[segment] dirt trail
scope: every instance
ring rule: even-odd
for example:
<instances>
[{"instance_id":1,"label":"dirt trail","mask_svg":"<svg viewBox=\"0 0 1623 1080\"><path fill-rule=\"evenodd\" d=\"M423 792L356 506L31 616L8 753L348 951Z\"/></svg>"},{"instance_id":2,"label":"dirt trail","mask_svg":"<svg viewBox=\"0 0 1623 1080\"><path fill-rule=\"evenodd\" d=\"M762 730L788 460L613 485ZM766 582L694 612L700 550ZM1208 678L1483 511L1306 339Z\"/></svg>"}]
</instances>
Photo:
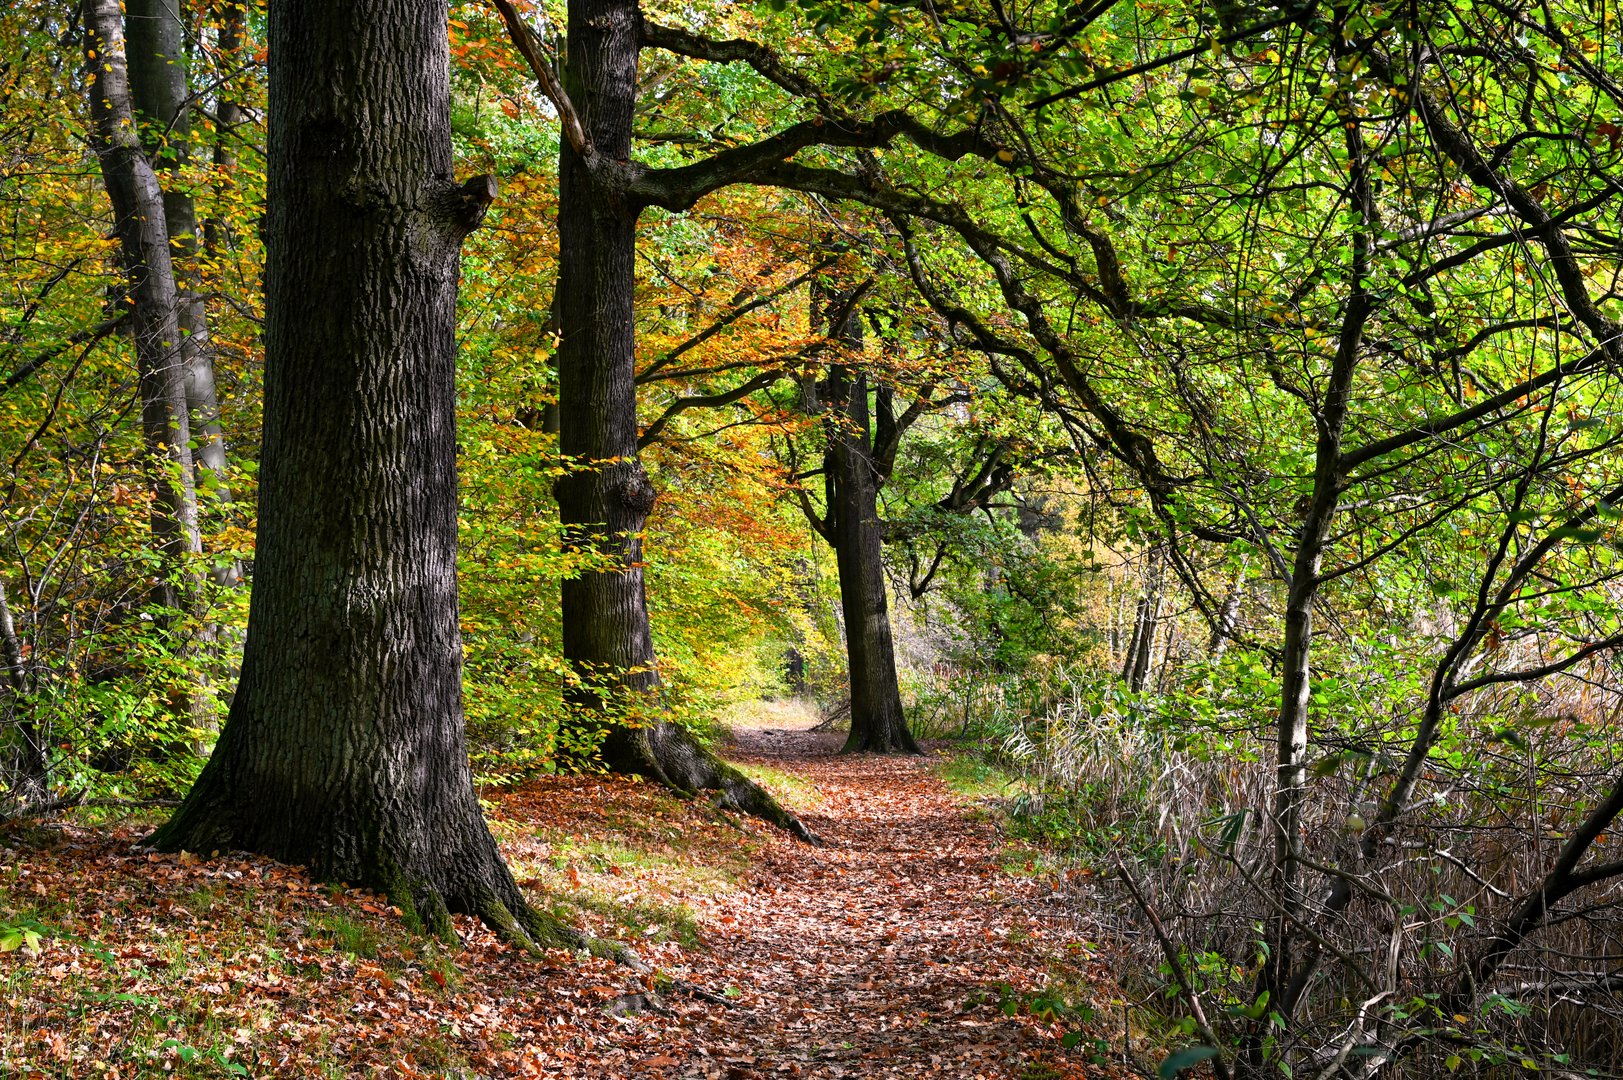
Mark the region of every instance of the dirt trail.
<instances>
[{"instance_id":1,"label":"dirt trail","mask_svg":"<svg viewBox=\"0 0 1623 1080\"><path fill-rule=\"evenodd\" d=\"M1114 1075L1117 1070L1088 1065L1091 1040L1075 1050L1061 1049L1059 1027L1005 1013L1001 1004L1040 992L1063 969L1074 975L1088 965L1069 920L1055 920L1041 883L1003 870L1010 853L994 826L948 792L926 758L839 757L841 736L778 728L738 731L729 757L794 775L817 788L818 798L801 816L827 845L817 849L781 840L768 845L748 891L721 896L703 916L712 953L701 965L730 971L744 991L736 1010L707 1010L687 1036L686 1058L672 1052L648 1067L676 1076L925 1077L1049 1078Z\"/></svg>"}]
</instances>

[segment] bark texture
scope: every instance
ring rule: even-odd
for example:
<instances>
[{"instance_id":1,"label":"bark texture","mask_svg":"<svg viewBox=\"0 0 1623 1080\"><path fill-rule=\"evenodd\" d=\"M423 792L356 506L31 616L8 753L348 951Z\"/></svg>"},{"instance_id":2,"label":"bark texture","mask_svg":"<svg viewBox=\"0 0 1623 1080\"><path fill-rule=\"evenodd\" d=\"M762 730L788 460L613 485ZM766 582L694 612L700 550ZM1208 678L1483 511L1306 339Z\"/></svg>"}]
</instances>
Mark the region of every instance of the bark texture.
<instances>
[{"instance_id":1,"label":"bark texture","mask_svg":"<svg viewBox=\"0 0 1623 1080\"><path fill-rule=\"evenodd\" d=\"M660 717L659 682L646 602L641 536L657 494L638 459L634 311L636 223L644 204L631 191L630 161L642 19L635 0L571 0L568 19L568 59L562 80L589 142L578 147L563 139L560 166L560 278L553 309L559 326L559 446L564 459L574 467L555 489L568 544L609 555L611 569L585 573L562 583L563 652L585 684L573 697L585 714L602 716L609 730L600 750L609 768L650 777L680 792L715 791L718 805L754 814L809 840L812 835L766 793L695 740L685 729ZM606 698L616 698L631 714L630 721L599 712Z\"/></svg>"},{"instance_id":2,"label":"bark texture","mask_svg":"<svg viewBox=\"0 0 1623 1080\"><path fill-rule=\"evenodd\" d=\"M460 244L496 193L488 176L457 187L452 177L445 3L381 0L332 5L319 0L280 0L269 9L270 95L265 425L256 574L241 681L218 746L186 801L152 841L167 850L247 849L309 867L317 877L381 888L435 933L450 935L448 912L471 913L519 944L585 942L527 906L479 812L465 744L456 582L454 319Z\"/></svg>"}]
</instances>

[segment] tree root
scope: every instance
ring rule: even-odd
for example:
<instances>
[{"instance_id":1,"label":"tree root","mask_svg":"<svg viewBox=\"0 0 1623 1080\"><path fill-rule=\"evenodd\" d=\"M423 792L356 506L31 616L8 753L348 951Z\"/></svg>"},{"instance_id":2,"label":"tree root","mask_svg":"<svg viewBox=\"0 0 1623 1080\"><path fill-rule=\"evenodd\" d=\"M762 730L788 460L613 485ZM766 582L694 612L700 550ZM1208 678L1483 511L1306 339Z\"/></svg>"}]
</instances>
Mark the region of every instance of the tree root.
<instances>
[{"instance_id":1,"label":"tree root","mask_svg":"<svg viewBox=\"0 0 1623 1080\"><path fill-rule=\"evenodd\" d=\"M663 721L644 727L612 730L602 749L604 761L614 771L645 776L682 795L692 797L711 791L713 806L757 817L814 846L822 846L822 841L766 791L708 749L681 725Z\"/></svg>"},{"instance_id":2,"label":"tree root","mask_svg":"<svg viewBox=\"0 0 1623 1080\"><path fill-rule=\"evenodd\" d=\"M476 917L500 940L538 959L548 947L582 952L617 963L639 973L652 971L628 946L616 941L594 937L570 926L555 916L540 911L523 899L514 885L511 896L503 897L494 887L482 886L474 889L468 900L455 908ZM424 931L454 943L459 941L449 918L451 908L437 892L429 891L417 900L415 905Z\"/></svg>"}]
</instances>

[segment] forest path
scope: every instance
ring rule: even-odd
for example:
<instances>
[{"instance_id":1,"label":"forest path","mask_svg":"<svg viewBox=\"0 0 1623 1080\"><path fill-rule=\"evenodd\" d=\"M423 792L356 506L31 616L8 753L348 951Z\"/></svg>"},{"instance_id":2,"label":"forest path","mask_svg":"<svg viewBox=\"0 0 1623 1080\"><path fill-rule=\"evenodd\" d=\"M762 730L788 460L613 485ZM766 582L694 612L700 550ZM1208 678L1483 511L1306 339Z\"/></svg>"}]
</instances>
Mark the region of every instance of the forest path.
<instances>
[{"instance_id":1,"label":"forest path","mask_svg":"<svg viewBox=\"0 0 1623 1080\"><path fill-rule=\"evenodd\" d=\"M686 1059L673 1049L654 1058L672 1076L721 1076L734 1080L759 1076L1017 1078L1024 1080L1112 1075L1087 1063L1091 1040L1070 1051L1060 1046L1064 1027L1033 1019L1023 1007L1006 1016L1004 1001L1027 1002L1061 978L1077 978L1088 958L1071 924L1045 902L1051 890L1036 878L1009 873L1004 864L1022 857L974 807L949 792L928 757L841 756L842 735L779 726L737 729L726 755L735 762L788 776L799 782L790 793L804 822L825 842L819 849L777 838L765 845L752 866L748 889L717 896L700 914L711 954L694 968L721 968L741 990L734 1009L709 1009L688 1032Z\"/></svg>"},{"instance_id":2,"label":"forest path","mask_svg":"<svg viewBox=\"0 0 1623 1080\"><path fill-rule=\"evenodd\" d=\"M1111 993L1108 967L1079 941L1074 905L1057 904L1052 883L1022 871L1031 854L1003 839L988 815L948 791L930 757L838 756L839 735L803 730L816 718L782 709L777 724L740 730L726 753L794 807L826 843L814 848L756 821L718 813L702 800L678 800L652 784L611 776L553 776L487 794L493 831L531 899L600 934L631 942L658 977L558 949L538 959L503 944L469 918L458 918L463 944L452 950L410 932L387 900L367 891L313 883L301 870L243 853L157 855L139 846L149 826L96 827L65 822L0 830L0 934L9 922L38 932L33 945L0 953L0 1076L120 1080L159 1075L504 1080L509 1077L609 1080L768 1080L779 1077L1045 1080L1126 1075L1118 1066L1089 1064L1099 1031L1080 1028L1076 1016L1035 1018L1030 1007L1055 992L1076 1005Z\"/></svg>"}]
</instances>

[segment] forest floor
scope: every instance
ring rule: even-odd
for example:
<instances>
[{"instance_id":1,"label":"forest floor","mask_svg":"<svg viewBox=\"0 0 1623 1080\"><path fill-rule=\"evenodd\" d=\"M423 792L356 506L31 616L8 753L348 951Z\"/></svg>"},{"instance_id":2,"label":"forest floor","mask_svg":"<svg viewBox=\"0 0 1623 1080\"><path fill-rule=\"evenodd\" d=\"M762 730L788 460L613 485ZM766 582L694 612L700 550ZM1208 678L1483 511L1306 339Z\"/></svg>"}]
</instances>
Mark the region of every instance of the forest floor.
<instances>
[{"instance_id":1,"label":"forest floor","mask_svg":"<svg viewBox=\"0 0 1623 1080\"><path fill-rule=\"evenodd\" d=\"M737 731L727 754L791 805L826 844L815 848L631 781L599 777L552 778L494 795L489 817L517 876L539 902L599 933L632 942L655 976L558 950L535 962L463 919L464 947L455 951L407 934L383 898L357 890L313 884L293 869L252 856L155 855L137 847L145 827L53 824L0 832L0 946L27 930L24 946L0 955L0 1077L582 1077L607 1078L926 1077L1031 1080L1127 1076L1103 1019L1113 1015L1108 965L1024 850L1005 839L985 810L947 790L935 758L838 757L839 736L806 731L807 714L785 708Z\"/></svg>"}]
</instances>

